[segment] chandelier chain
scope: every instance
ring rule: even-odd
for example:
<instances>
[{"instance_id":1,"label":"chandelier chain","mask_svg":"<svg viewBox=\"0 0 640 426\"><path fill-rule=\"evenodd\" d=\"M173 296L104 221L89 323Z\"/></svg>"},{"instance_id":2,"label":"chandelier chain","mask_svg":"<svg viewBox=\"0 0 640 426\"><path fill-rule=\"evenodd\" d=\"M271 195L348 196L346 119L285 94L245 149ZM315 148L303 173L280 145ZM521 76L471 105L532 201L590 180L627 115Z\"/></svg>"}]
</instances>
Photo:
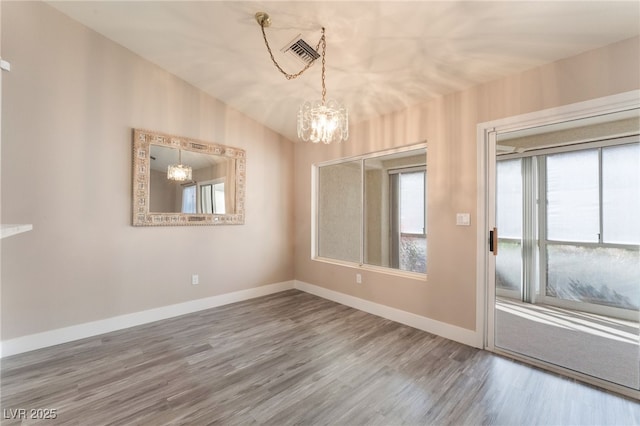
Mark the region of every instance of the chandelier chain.
<instances>
[{"instance_id":1,"label":"chandelier chain","mask_svg":"<svg viewBox=\"0 0 640 426\"><path fill-rule=\"evenodd\" d=\"M271 59L276 68L284 75L287 80L291 80L296 78L303 74L315 61L311 62L306 65L298 72L294 74L289 74L279 65L274 56L271 48L268 42L265 30L265 25L263 21L260 24L264 41ZM318 51L322 42L323 48L323 87L324 85L324 50L326 45L325 38L325 30L323 26L321 37L316 46L315 50Z\"/></svg>"},{"instance_id":2,"label":"chandelier chain","mask_svg":"<svg viewBox=\"0 0 640 426\"><path fill-rule=\"evenodd\" d=\"M324 106L325 102L326 95L325 72L325 62L326 48L325 29L326 28L322 27L322 33L321 40L320 40L322 44L322 70L321 74L322 86L322 103Z\"/></svg>"},{"instance_id":3,"label":"chandelier chain","mask_svg":"<svg viewBox=\"0 0 640 426\"><path fill-rule=\"evenodd\" d=\"M321 36L315 47L315 52L320 55L313 55L315 59L308 63L298 72L294 74L287 73L276 60L268 40L265 28L271 25L269 15L263 12L257 12L255 16L256 20L261 27L264 42L274 66L288 81L297 78L307 70L321 55L321 75L322 93L321 100L305 101L300 107L297 117L297 130L298 136L301 140L316 143L322 142L326 144L347 140L349 123L347 107L332 99L326 100L326 46L325 27L321 28ZM312 48L305 46L306 51Z\"/></svg>"}]
</instances>

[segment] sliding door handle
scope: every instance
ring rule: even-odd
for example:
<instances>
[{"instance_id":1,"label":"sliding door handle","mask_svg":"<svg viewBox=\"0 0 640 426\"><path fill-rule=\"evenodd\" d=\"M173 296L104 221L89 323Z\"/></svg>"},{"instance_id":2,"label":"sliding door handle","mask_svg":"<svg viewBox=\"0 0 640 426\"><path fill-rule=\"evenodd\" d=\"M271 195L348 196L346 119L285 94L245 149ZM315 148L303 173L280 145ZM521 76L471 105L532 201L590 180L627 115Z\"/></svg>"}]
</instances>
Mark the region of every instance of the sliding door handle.
<instances>
[{"instance_id":1,"label":"sliding door handle","mask_svg":"<svg viewBox=\"0 0 640 426\"><path fill-rule=\"evenodd\" d=\"M493 251L494 256L497 256L498 252L498 234L497 227L494 227L493 229L489 231L489 249L492 253Z\"/></svg>"}]
</instances>

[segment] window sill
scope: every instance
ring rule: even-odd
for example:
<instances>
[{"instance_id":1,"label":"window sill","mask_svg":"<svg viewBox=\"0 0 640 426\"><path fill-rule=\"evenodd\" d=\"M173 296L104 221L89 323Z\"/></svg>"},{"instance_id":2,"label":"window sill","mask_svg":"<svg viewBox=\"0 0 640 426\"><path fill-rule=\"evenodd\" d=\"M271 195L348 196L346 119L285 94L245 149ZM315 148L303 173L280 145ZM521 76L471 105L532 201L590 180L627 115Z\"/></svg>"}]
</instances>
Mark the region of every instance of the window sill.
<instances>
[{"instance_id":1,"label":"window sill","mask_svg":"<svg viewBox=\"0 0 640 426\"><path fill-rule=\"evenodd\" d=\"M379 266L366 264L362 264L321 257L313 257L312 260L324 263L356 269L375 272L393 276L411 279L426 282L427 280L427 274L407 271Z\"/></svg>"}]
</instances>

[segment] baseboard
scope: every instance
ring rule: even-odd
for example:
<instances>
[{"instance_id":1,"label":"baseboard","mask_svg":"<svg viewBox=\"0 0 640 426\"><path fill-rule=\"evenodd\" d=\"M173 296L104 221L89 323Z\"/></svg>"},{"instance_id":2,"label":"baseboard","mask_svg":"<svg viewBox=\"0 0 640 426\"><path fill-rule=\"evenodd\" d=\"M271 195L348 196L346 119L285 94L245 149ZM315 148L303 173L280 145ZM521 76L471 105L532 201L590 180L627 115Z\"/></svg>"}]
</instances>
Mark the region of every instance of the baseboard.
<instances>
[{"instance_id":1,"label":"baseboard","mask_svg":"<svg viewBox=\"0 0 640 426\"><path fill-rule=\"evenodd\" d=\"M128 328L224 305L276 293L294 288L294 280L277 283L195 300L114 317L29 335L2 341L0 347L0 358L18 354L38 349Z\"/></svg>"},{"instance_id":2,"label":"baseboard","mask_svg":"<svg viewBox=\"0 0 640 426\"><path fill-rule=\"evenodd\" d=\"M403 324L461 343L478 348L482 348L482 336L475 331L438 321L405 311L349 295L297 280L294 280L294 288L365 312L378 316Z\"/></svg>"}]
</instances>

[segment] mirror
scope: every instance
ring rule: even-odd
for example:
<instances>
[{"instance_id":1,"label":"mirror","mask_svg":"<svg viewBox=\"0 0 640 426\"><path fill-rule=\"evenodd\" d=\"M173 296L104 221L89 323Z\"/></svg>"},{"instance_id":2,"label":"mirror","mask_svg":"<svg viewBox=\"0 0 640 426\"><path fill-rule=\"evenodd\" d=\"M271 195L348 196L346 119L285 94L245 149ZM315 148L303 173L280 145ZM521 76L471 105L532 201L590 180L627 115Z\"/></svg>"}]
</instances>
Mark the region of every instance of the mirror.
<instances>
[{"instance_id":1,"label":"mirror","mask_svg":"<svg viewBox=\"0 0 640 426\"><path fill-rule=\"evenodd\" d=\"M133 206L133 226L201 225L244 224L244 204L246 155L244 150L217 144L208 143L191 139L136 129L134 135ZM169 168L179 165L176 176L170 176Z\"/></svg>"}]
</instances>

